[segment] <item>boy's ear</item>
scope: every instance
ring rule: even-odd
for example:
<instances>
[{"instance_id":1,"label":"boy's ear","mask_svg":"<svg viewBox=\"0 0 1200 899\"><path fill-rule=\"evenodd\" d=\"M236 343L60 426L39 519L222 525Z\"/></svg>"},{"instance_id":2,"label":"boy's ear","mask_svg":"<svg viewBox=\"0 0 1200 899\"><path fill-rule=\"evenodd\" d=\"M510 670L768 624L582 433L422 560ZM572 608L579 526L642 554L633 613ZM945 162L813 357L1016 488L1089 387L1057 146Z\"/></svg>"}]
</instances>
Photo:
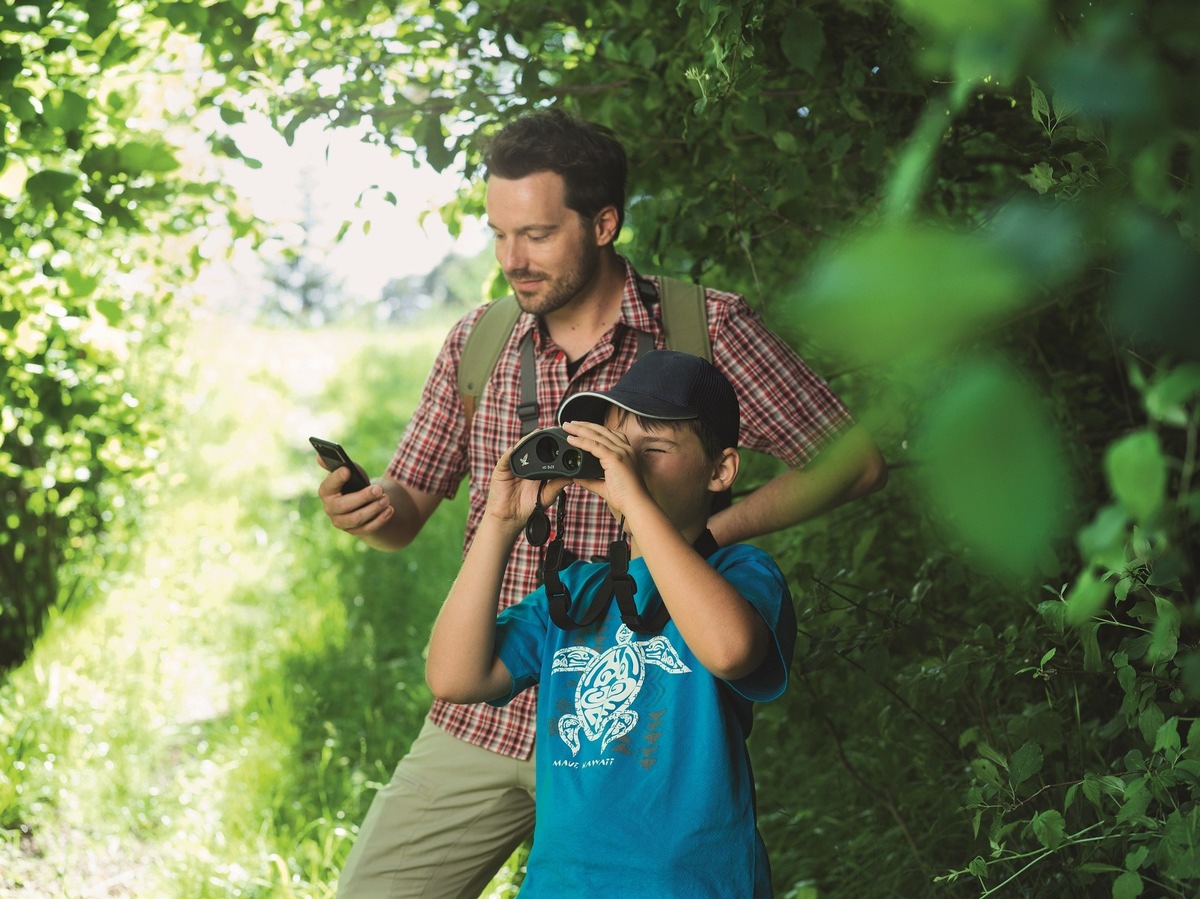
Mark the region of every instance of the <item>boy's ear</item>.
<instances>
[{"instance_id":1,"label":"boy's ear","mask_svg":"<svg viewBox=\"0 0 1200 899\"><path fill-rule=\"evenodd\" d=\"M723 450L720 456L714 464L712 476L708 488L711 492L720 493L730 489L736 477L740 467L740 454L736 448L729 447Z\"/></svg>"}]
</instances>

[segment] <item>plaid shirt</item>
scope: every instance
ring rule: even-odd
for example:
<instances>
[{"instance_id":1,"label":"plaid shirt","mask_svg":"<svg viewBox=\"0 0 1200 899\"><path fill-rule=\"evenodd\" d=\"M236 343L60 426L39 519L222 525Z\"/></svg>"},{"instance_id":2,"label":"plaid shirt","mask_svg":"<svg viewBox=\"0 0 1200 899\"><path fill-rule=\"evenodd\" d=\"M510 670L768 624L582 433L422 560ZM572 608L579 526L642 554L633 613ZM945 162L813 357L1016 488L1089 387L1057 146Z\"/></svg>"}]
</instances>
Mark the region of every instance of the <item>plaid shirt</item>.
<instances>
[{"instance_id":1,"label":"plaid shirt","mask_svg":"<svg viewBox=\"0 0 1200 899\"><path fill-rule=\"evenodd\" d=\"M456 375L467 335L486 307L480 306L458 321L447 337L387 472L389 477L424 492L452 498L465 474L470 477L470 505L463 552L469 547L483 514L490 475L499 457L520 439L519 345L524 335L532 330L536 357L539 427L553 426L558 408L569 392L609 390L636 359L636 331L653 333L657 348L665 347L657 303L648 307L639 295L634 269L626 262L626 279L620 319L581 361L573 377L568 376L566 356L526 312L520 316L477 407L468 434ZM781 339L769 331L741 296L708 289L706 303L714 360L738 391L741 416L740 446L767 453L794 467L810 460L828 440L849 427L853 420L839 400ZM536 732L536 689L530 689L501 710L483 704L463 706L436 701L429 716L435 724L463 740L510 757L529 758ZM618 537L617 526L600 499L574 485L567 490L566 548L583 560L607 553L609 543ZM502 583L499 610L512 605L537 588L537 573L543 551L520 539L515 546Z\"/></svg>"}]
</instances>

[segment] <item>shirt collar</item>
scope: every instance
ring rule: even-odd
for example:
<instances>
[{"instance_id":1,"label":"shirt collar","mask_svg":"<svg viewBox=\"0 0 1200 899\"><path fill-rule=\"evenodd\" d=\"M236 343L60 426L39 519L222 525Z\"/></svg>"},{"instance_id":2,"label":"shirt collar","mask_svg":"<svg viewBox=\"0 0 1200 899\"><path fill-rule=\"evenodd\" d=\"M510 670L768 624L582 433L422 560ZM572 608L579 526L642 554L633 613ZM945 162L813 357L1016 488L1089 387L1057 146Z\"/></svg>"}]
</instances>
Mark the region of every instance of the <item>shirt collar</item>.
<instances>
[{"instance_id":1,"label":"shirt collar","mask_svg":"<svg viewBox=\"0 0 1200 899\"><path fill-rule=\"evenodd\" d=\"M655 326L654 317L641 296L638 286L638 274L627 258L618 256L625 268L626 275L619 321L634 330L653 333Z\"/></svg>"}]
</instances>

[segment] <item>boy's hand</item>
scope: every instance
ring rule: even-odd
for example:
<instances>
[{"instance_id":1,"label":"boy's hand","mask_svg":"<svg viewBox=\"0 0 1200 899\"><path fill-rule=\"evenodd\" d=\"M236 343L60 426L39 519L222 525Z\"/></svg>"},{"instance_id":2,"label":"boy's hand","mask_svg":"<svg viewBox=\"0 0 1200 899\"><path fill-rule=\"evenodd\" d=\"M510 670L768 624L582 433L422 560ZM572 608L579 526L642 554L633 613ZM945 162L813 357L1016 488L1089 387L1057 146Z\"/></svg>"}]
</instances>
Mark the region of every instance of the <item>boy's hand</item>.
<instances>
[{"instance_id":1,"label":"boy's hand","mask_svg":"<svg viewBox=\"0 0 1200 899\"><path fill-rule=\"evenodd\" d=\"M630 504L649 495L644 481L638 467L634 450L625 434L591 422L573 421L562 426L568 434L568 443L596 456L604 470L604 479L575 479L576 483L605 500L611 510L618 515L627 515Z\"/></svg>"},{"instance_id":2,"label":"boy's hand","mask_svg":"<svg viewBox=\"0 0 1200 899\"><path fill-rule=\"evenodd\" d=\"M519 530L524 527L538 500L538 492L541 487L541 501L544 507L550 506L566 486L572 482L570 478L561 478L544 481L533 480L517 477L511 469L511 448L501 457L492 475L484 514L509 527Z\"/></svg>"}]
</instances>

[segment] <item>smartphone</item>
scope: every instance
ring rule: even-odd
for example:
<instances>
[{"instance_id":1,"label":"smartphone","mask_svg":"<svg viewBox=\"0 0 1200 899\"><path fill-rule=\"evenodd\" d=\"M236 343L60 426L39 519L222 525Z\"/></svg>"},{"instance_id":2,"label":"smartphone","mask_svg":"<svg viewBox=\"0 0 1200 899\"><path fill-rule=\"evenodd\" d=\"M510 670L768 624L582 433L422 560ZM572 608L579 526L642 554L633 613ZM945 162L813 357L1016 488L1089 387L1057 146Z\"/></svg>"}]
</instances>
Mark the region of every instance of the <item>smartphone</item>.
<instances>
[{"instance_id":1,"label":"smartphone","mask_svg":"<svg viewBox=\"0 0 1200 899\"><path fill-rule=\"evenodd\" d=\"M345 494L358 491L370 486L370 482L363 476L357 465L353 463L343 447L336 443L316 437L310 437L309 441L325 463L330 472L344 466L349 468L351 473L350 479L341 489L341 493Z\"/></svg>"}]
</instances>

